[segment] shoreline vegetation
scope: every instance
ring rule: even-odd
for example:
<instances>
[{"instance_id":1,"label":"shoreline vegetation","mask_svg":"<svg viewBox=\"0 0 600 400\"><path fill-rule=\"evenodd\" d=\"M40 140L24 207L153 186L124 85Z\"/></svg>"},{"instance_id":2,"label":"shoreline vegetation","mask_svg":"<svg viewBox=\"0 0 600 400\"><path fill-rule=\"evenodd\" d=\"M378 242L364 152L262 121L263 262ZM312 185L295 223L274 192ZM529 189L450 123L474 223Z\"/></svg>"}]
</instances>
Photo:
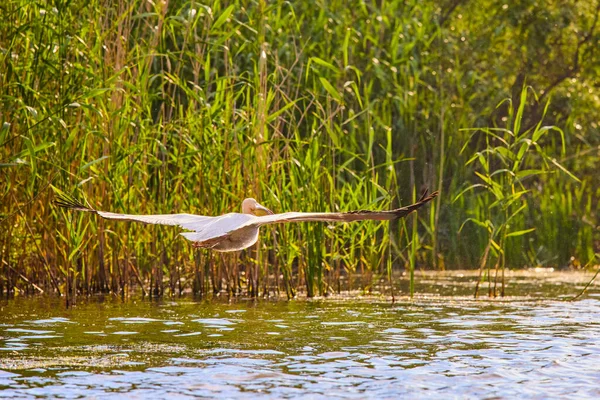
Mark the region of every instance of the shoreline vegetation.
<instances>
[{"instance_id":1,"label":"shoreline vegetation","mask_svg":"<svg viewBox=\"0 0 600 400\"><path fill-rule=\"evenodd\" d=\"M600 154L600 3L596 1L525 1L515 5L489 0L403 1L255 2L137 1L59 0L47 3L28 0L7 0L0 5L0 249L0 295L59 293L69 299L95 293L172 295L190 292L202 297L220 293L257 297L277 292L290 299L300 291L311 297L341 292L357 281L364 292L384 281L391 289L396 275L405 272L412 296L419 270L474 269L488 296L504 296L506 269L546 267L580 269L597 267L600 248L600 175L598 169ZM441 194L432 204L398 223L304 224L266 229L253 249L227 255L194 249L174 228L110 222L88 215L65 212L54 205L53 186L101 210L131 214L183 212L209 216L238 211L243 198L252 196L275 212L308 211L387 210L415 202L426 187Z\"/></svg>"}]
</instances>

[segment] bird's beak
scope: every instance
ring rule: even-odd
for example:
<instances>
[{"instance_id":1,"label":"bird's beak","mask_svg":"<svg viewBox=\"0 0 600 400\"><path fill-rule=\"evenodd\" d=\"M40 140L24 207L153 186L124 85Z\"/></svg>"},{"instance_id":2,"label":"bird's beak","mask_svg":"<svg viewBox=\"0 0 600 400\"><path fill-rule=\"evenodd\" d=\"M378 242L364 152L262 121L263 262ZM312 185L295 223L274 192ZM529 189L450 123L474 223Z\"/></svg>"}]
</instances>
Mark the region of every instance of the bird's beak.
<instances>
[{"instance_id":1,"label":"bird's beak","mask_svg":"<svg viewBox=\"0 0 600 400\"><path fill-rule=\"evenodd\" d=\"M254 210L254 215L258 216L273 215L274 213L269 209L259 204L257 204Z\"/></svg>"}]
</instances>

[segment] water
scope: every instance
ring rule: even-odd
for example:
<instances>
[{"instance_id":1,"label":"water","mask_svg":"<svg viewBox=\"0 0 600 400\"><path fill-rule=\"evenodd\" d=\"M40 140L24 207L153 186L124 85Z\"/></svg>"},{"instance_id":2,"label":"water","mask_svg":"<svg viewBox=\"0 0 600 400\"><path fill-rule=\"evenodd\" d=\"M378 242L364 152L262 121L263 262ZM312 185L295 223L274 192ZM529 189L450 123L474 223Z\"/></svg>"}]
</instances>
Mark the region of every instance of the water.
<instances>
[{"instance_id":1,"label":"water","mask_svg":"<svg viewBox=\"0 0 600 400\"><path fill-rule=\"evenodd\" d=\"M596 285L581 301L567 302L556 299L579 291L590 274L553 274L514 275L508 291L528 293L528 297L513 297L503 301L458 296L472 291L472 278L457 274L421 276L419 290L430 292L411 302L405 299L394 304L380 297L284 301L195 302L190 299L154 301L91 300L67 311L61 299L33 298L0 302L0 398L31 398L39 396L62 398L161 398L168 397L247 398L318 398L324 395L333 398L503 398L600 397L600 294Z\"/></svg>"}]
</instances>

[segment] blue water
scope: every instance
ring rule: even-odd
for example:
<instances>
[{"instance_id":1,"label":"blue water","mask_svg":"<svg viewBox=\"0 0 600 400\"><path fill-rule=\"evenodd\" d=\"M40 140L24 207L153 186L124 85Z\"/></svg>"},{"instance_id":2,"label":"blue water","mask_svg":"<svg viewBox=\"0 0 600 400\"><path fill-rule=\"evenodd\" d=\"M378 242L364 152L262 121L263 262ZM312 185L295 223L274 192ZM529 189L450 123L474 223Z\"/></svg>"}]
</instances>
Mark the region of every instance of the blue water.
<instances>
[{"instance_id":1,"label":"blue water","mask_svg":"<svg viewBox=\"0 0 600 400\"><path fill-rule=\"evenodd\" d=\"M466 281L453 277L431 282L429 295L421 294L415 301L402 300L392 304L385 298L367 297L312 300L209 302L184 299L155 302L134 300L90 299L67 311L61 299L44 298L14 299L0 303L0 398L32 398L40 396L55 398L295 398L466 398L600 398L600 296L595 286L582 300L571 302L557 300L566 293L577 293L586 277L558 279L555 274L543 279L523 279L521 288L536 295L512 297L504 301L445 295L464 289Z\"/></svg>"}]
</instances>

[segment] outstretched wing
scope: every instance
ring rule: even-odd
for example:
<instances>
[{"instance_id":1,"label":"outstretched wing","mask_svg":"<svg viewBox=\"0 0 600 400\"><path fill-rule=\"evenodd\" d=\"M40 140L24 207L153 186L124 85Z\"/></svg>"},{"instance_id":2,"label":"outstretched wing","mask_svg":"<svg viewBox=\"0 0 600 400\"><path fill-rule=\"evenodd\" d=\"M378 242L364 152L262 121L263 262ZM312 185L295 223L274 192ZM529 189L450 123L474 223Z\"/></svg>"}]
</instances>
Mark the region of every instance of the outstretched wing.
<instances>
[{"instance_id":1,"label":"outstretched wing","mask_svg":"<svg viewBox=\"0 0 600 400\"><path fill-rule=\"evenodd\" d=\"M74 210L93 213L107 219L142 222L148 224L155 224L177 226L186 229L199 232L205 230L205 227L219 217L202 216L190 214L167 214L145 215L121 214L96 210L84 205L72 198L59 194L55 203L62 207Z\"/></svg>"},{"instance_id":2,"label":"outstretched wing","mask_svg":"<svg viewBox=\"0 0 600 400\"><path fill-rule=\"evenodd\" d=\"M378 220L382 221L389 220L396 220L402 218L426 204L437 196L439 192L435 191L429 195L425 193L418 202L411 205L388 211L375 211L365 210L334 213L324 213L316 212L312 213L302 212L293 212L257 217L247 223L246 225L254 224L259 226L270 224L290 222L318 221L325 222L347 222L367 220Z\"/></svg>"},{"instance_id":3,"label":"outstretched wing","mask_svg":"<svg viewBox=\"0 0 600 400\"><path fill-rule=\"evenodd\" d=\"M190 214L166 214L144 215L121 214L101 211L96 211L96 214L106 219L107 219L142 222L142 223L164 225L178 226L185 229L196 231L202 230L207 224L210 224L215 217L201 216Z\"/></svg>"}]
</instances>

